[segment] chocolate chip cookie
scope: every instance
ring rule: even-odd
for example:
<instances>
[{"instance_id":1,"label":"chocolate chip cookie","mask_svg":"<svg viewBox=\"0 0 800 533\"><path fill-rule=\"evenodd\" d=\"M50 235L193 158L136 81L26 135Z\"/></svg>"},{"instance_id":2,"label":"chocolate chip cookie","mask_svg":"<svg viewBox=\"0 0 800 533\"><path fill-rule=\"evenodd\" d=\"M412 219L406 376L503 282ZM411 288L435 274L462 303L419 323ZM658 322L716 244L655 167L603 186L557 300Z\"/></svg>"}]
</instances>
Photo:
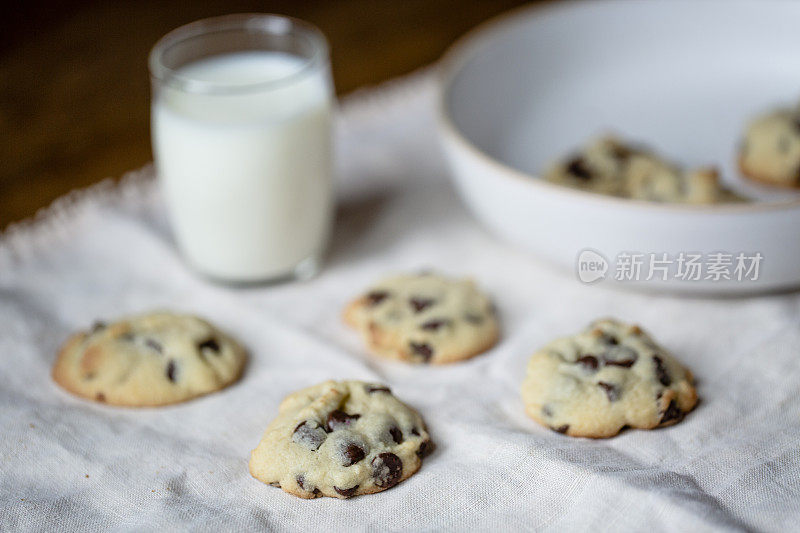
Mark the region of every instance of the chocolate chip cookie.
<instances>
[{"instance_id":1,"label":"chocolate chip cookie","mask_svg":"<svg viewBox=\"0 0 800 533\"><path fill-rule=\"evenodd\" d=\"M180 402L224 388L239 379L246 360L245 351L238 343L204 320L193 316L160 312L127 318L111 324L96 322L89 331L75 334L66 341L57 357L52 374L55 381L69 392L95 401L124 406L156 406Z\"/></svg>"},{"instance_id":2,"label":"chocolate chip cookie","mask_svg":"<svg viewBox=\"0 0 800 533\"><path fill-rule=\"evenodd\" d=\"M347 306L344 313L345 322L359 331L370 351L377 355L414 363L442 364L469 358L491 348L497 341L499 329L492 303L470 280L453 280L434 274L424 274L396 276L380 282Z\"/></svg>"},{"instance_id":3,"label":"chocolate chip cookie","mask_svg":"<svg viewBox=\"0 0 800 533\"><path fill-rule=\"evenodd\" d=\"M637 326L603 318L576 335L556 340L544 347L530 359L521 392L527 414L536 421L558 432L572 436L601 438L614 436L624 427L647 429L678 423L695 405L698 400L691 372L685 368Z\"/></svg>"},{"instance_id":4,"label":"chocolate chip cookie","mask_svg":"<svg viewBox=\"0 0 800 533\"><path fill-rule=\"evenodd\" d=\"M739 166L742 173L747 177L766 184L796 188L800 187L800 106L794 109L777 110L756 118L748 125L739 155Z\"/></svg>"},{"instance_id":5,"label":"chocolate chip cookie","mask_svg":"<svg viewBox=\"0 0 800 533\"><path fill-rule=\"evenodd\" d=\"M613 137L602 137L592 142L575 154L553 165L544 175L547 181L591 192L613 196L657 202L674 203L705 204L735 201L742 199L720 185L717 171L711 168L686 171L643 148L626 144Z\"/></svg>"},{"instance_id":6,"label":"chocolate chip cookie","mask_svg":"<svg viewBox=\"0 0 800 533\"><path fill-rule=\"evenodd\" d=\"M280 487L287 492L306 499L324 496L343 498L379 492L390 488L411 476L419 469L424 456L431 448L430 439L423 420L418 413L397 399L385 385L353 381L328 381L290 394L281 402L278 415L267 428L261 441L251 455L249 466L251 474L262 482Z\"/></svg>"}]
</instances>

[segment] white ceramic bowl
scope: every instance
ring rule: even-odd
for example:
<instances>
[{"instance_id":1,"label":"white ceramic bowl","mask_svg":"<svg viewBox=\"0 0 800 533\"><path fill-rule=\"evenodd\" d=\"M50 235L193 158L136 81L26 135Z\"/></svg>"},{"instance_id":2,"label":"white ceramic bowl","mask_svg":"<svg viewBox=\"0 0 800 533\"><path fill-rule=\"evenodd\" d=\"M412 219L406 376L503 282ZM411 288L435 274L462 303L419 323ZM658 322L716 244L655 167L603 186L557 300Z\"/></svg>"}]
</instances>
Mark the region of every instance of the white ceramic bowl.
<instances>
[{"instance_id":1,"label":"white ceramic bowl","mask_svg":"<svg viewBox=\"0 0 800 533\"><path fill-rule=\"evenodd\" d=\"M482 25L455 44L442 61L438 127L456 187L474 215L499 235L563 267L575 270L580 251L592 248L610 261L606 282L633 287L704 293L744 293L800 287L800 194L745 183L735 167L736 151L743 128L752 115L779 105L791 105L800 98L800 2L676 1L633 2L624 0L567 3L548 8L528 8ZM554 185L536 177L546 165L596 135L608 131L651 145L656 151L687 166L719 165L729 186L758 200L743 204L696 206L661 204L608 197ZM659 269L650 281L614 281L619 253L644 254L642 278L646 278L651 252L673 261L665 282ZM693 282L675 278L679 253L704 253L702 279ZM742 252L750 267L756 252L762 255L757 279L736 280L735 257ZM715 262L732 275L732 280L718 279L707 268ZM712 257L716 252L733 254L731 265Z\"/></svg>"}]
</instances>

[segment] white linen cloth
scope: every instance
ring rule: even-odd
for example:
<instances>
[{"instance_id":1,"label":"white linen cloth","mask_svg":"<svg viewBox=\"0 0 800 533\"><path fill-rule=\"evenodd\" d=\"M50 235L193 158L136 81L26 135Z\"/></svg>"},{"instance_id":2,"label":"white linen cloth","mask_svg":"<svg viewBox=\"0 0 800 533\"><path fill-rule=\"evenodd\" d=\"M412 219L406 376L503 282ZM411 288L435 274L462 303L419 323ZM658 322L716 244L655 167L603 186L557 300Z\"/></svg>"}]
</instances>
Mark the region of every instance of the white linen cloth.
<instances>
[{"instance_id":1,"label":"white linen cloth","mask_svg":"<svg viewBox=\"0 0 800 533\"><path fill-rule=\"evenodd\" d=\"M467 214L450 184L435 140L432 73L426 71L382 88L356 93L345 102L337 127L341 203L329 258L321 275L310 282L238 290L209 284L186 270L171 242L150 167L133 173L115 187L108 183L63 198L31 222L11 228L0 240L0 530L295 530L299 531L376 530L676 530L797 530L800 514L800 300L798 293L731 299L684 298L623 292L580 284L571 273L558 272L491 236ZM333 499L301 500L251 478L246 463L284 394L327 379L353 378L387 382L399 398L420 410L438 447L415 476L388 491L345 501ZM680 425L653 431L629 430L608 440L573 439L547 430L525 417L518 390L529 355L554 337L574 333L595 318L608 315L639 322L695 372L701 403ZM54 385L49 372L59 345L70 333L92 323L155 308L174 309L204 315L242 340L250 348L250 362L241 381L226 390L187 403L155 409L114 408L72 397ZM474 278L494 297L502 317L503 337L494 350L466 362L442 367L412 366L369 358L356 335L339 321L342 305L385 274L426 267Z\"/></svg>"}]
</instances>

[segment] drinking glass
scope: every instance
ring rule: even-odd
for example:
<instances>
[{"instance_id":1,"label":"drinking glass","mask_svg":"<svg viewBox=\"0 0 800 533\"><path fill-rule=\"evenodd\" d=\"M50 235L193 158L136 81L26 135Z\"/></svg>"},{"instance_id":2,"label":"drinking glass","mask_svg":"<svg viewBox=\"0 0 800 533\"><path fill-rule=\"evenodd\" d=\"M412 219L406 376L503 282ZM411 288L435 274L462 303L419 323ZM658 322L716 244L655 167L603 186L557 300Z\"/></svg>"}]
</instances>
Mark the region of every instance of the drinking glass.
<instances>
[{"instance_id":1,"label":"drinking glass","mask_svg":"<svg viewBox=\"0 0 800 533\"><path fill-rule=\"evenodd\" d=\"M213 280L237 283L252 283L311 277L318 271L332 224L333 199L332 184L331 113L333 98L327 41L319 30L306 22L278 15L244 14L205 19L171 31L154 46L149 59L152 84L151 126L154 158L176 244L190 267Z\"/></svg>"}]
</instances>

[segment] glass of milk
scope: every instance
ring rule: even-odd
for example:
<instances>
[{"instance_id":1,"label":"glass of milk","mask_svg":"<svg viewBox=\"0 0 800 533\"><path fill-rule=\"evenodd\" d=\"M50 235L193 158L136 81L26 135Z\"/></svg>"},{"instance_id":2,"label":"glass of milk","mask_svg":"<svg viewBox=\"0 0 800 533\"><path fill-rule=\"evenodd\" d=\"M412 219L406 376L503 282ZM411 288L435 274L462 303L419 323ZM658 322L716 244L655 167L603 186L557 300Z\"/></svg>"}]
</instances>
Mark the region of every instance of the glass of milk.
<instances>
[{"instance_id":1,"label":"glass of milk","mask_svg":"<svg viewBox=\"0 0 800 533\"><path fill-rule=\"evenodd\" d=\"M326 39L319 30L305 22L281 16L250 14L205 19L179 28L164 36L153 48L149 60L153 88L152 129L154 157L176 242L190 267L213 280L237 283L269 282L313 276L319 268L332 223L331 111L333 96Z\"/></svg>"}]
</instances>

